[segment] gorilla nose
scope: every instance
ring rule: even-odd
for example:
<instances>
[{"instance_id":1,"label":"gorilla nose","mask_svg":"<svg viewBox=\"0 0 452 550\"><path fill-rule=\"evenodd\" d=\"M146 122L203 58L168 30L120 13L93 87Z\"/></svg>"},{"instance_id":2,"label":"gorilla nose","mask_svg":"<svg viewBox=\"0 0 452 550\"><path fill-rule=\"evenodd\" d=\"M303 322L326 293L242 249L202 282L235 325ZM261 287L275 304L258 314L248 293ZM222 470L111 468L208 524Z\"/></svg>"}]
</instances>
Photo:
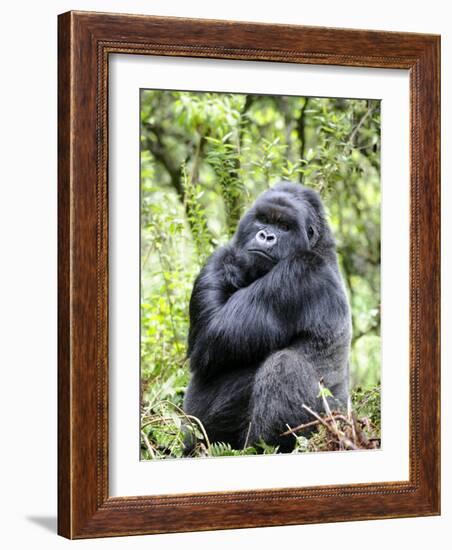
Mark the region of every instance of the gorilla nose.
<instances>
[{"instance_id":1,"label":"gorilla nose","mask_svg":"<svg viewBox=\"0 0 452 550\"><path fill-rule=\"evenodd\" d=\"M266 247L271 247L275 245L277 241L277 238L275 234L264 230L260 230L256 235L256 239L258 243Z\"/></svg>"}]
</instances>

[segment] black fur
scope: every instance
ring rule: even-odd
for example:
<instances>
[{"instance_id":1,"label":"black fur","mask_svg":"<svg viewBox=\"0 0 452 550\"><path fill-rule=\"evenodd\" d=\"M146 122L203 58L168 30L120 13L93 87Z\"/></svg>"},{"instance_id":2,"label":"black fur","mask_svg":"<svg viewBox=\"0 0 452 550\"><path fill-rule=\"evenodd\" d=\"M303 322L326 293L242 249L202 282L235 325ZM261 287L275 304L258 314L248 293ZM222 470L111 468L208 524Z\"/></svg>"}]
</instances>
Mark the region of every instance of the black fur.
<instances>
[{"instance_id":1,"label":"black fur","mask_svg":"<svg viewBox=\"0 0 452 550\"><path fill-rule=\"evenodd\" d=\"M190 324L188 352L192 374L184 403L184 411L201 419L211 441L229 442L235 449L258 443L260 439L287 452L294 448L294 435L281 437L287 426L292 427L313 420L301 405L305 404L317 411L323 411L318 382L322 379L340 405L345 406L348 398L348 359L351 333L350 310L337 263L334 240L326 220L320 197L315 191L294 183L282 182L261 195L241 220L232 241L213 253L195 281L190 303Z\"/></svg>"}]
</instances>

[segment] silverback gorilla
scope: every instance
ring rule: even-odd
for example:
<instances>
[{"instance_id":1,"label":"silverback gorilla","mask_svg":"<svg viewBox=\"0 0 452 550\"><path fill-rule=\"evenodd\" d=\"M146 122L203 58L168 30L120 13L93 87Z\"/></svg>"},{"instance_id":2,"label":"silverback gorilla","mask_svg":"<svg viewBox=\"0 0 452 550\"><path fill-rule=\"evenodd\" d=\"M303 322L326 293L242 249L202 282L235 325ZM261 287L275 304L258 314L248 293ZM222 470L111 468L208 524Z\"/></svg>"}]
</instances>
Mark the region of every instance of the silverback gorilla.
<instances>
[{"instance_id":1,"label":"silverback gorilla","mask_svg":"<svg viewBox=\"0 0 452 550\"><path fill-rule=\"evenodd\" d=\"M321 378L334 397L332 406L345 406L348 398L349 369L348 364L351 333L350 310L337 262L334 240L326 219L319 194L297 183L281 182L261 195L240 221L237 231L230 242L213 253L195 281L190 303L190 327L188 341L188 353L192 375L184 402L185 412L201 420L211 441L227 442L237 449L263 441L268 444L278 445L281 452L290 452L294 447L296 437L280 435L290 427L294 427L313 419L301 405L305 404L319 412L323 411L319 388Z\"/></svg>"}]
</instances>

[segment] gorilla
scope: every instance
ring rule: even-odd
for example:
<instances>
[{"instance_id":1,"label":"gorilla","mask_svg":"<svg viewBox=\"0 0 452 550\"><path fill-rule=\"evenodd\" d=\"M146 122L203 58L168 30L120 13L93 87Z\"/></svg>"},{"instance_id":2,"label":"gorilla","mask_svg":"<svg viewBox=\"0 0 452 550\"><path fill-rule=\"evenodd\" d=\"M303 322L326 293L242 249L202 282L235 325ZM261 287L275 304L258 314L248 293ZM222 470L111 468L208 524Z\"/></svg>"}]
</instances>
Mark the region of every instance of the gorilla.
<instances>
[{"instance_id":1,"label":"gorilla","mask_svg":"<svg viewBox=\"0 0 452 550\"><path fill-rule=\"evenodd\" d=\"M279 452L292 452L296 440L293 434L282 436L287 429L314 420L303 404L318 412L324 412L319 389L321 379L333 396L327 398L335 409L347 405L348 396L351 325L350 309L337 261L334 241L318 192L296 183L281 182L262 194L240 220L237 231L230 242L213 253L195 280L189 307L190 323L188 343L191 376L184 400L183 410L201 421L211 442L226 442L236 449L263 443L279 446Z\"/></svg>"}]
</instances>

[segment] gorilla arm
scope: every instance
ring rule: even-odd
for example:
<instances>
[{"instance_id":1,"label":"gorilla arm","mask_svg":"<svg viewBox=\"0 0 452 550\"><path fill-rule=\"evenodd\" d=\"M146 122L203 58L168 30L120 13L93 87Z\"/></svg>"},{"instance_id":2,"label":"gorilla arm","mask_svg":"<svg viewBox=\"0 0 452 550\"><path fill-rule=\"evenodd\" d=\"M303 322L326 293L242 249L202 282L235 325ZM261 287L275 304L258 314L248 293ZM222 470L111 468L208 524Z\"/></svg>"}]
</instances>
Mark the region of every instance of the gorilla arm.
<instances>
[{"instance_id":1,"label":"gorilla arm","mask_svg":"<svg viewBox=\"0 0 452 550\"><path fill-rule=\"evenodd\" d=\"M191 324L189 338L189 353L192 370L206 379L228 368L252 366L264 358L271 352L288 346L296 335L304 331L325 331L347 307L342 297L339 280L334 271L320 256L312 252L304 252L282 260L266 274L246 286L244 271L232 248L226 246L212 256L196 280L190 303Z\"/></svg>"}]
</instances>

